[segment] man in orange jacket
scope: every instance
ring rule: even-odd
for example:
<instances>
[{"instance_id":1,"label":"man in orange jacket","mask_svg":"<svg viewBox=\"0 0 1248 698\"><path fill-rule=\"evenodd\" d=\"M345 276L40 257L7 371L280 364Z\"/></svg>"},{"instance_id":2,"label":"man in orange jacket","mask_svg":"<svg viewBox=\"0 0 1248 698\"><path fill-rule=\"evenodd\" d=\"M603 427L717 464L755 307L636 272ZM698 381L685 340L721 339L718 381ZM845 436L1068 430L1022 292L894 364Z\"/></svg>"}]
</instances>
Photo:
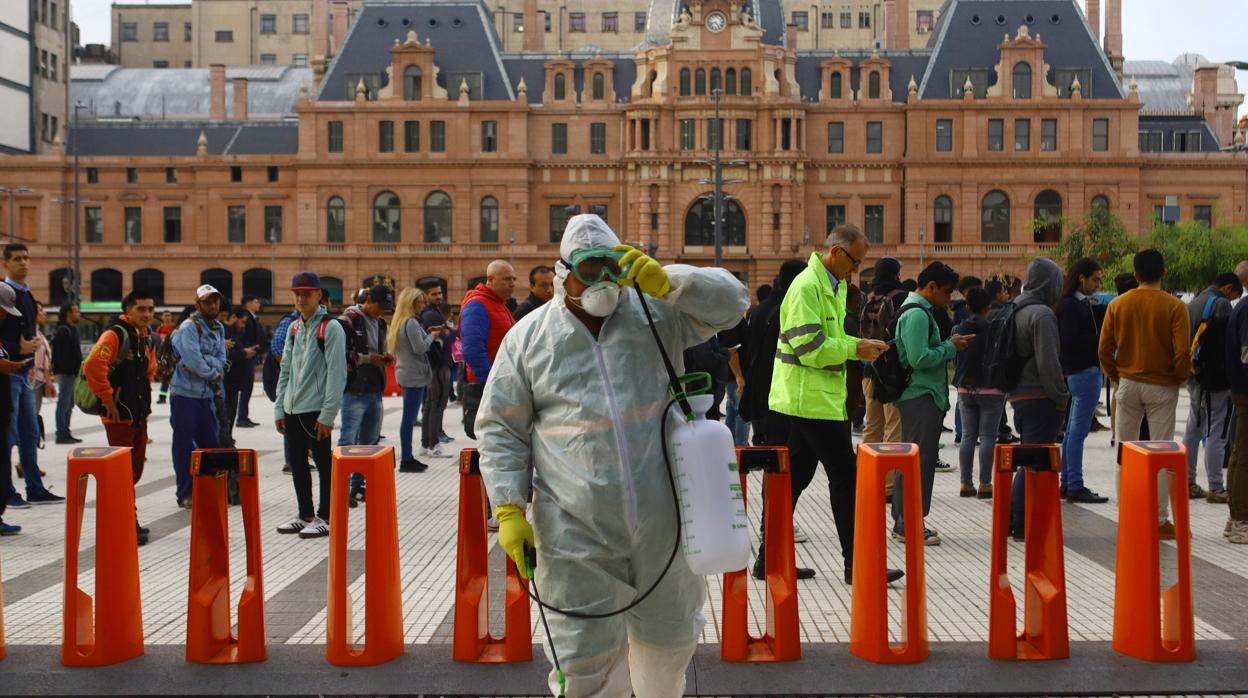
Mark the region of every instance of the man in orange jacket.
<instances>
[{"instance_id":1,"label":"man in orange jacket","mask_svg":"<svg viewBox=\"0 0 1248 698\"><path fill-rule=\"evenodd\" d=\"M156 368L153 342L148 328L154 317L154 300L150 292L136 289L123 299L123 312L118 321L103 332L84 362L84 375L91 391L100 399L104 412L101 416L110 447L131 447L133 480L137 485L144 468L147 440L147 419L151 412L151 384ZM136 523L139 545L147 544L149 531Z\"/></svg>"}]
</instances>

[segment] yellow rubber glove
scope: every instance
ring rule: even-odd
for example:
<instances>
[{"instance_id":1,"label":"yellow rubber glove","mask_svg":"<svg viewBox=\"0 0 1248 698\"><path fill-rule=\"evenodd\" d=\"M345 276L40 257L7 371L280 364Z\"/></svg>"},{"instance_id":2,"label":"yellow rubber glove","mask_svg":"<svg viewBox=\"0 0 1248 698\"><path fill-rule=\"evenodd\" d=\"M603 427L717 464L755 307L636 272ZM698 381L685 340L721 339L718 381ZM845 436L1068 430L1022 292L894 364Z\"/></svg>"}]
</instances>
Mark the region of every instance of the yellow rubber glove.
<instances>
[{"instance_id":1,"label":"yellow rubber glove","mask_svg":"<svg viewBox=\"0 0 1248 698\"><path fill-rule=\"evenodd\" d=\"M612 249L626 254L617 262L621 268L627 270L625 276L618 281L621 285L638 287L645 294L660 298L666 296L671 290L670 282L666 273L661 264L639 250L628 245L618 245Z\"/></svg>"},{"instance_id":2,"label":"yellow rubber glove","mask_svg":"<svg viewBox=\"0 0 1248 698\"><path fill-rule=\"evenodd\" d=\"M527 579L528 575L525 557L525 546L534 547L534 533L526 518L522 507L512 504L496 506L493 514L499 523L498 540L501 547L515 564L522 578Z\"/></svg>"}]
</instances>

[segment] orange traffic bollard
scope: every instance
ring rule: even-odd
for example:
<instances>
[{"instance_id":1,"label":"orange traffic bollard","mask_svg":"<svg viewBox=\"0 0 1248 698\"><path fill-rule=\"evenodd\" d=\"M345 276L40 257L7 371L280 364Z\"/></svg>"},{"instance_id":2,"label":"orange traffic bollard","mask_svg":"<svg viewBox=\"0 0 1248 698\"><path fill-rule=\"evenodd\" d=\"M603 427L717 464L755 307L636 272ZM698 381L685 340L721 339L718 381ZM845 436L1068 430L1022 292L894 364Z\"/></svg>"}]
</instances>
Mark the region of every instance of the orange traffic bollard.
<instances>
[{"instance_id":1,"label":"orange traffic bollard","mask_svg":"<svg viewBox=\"0 0 1248 698\"><path fill-rule=\"evenodd\" d=\"M193 488L186 654L187 661L207 663L238 663L264 661L267 656L261 548L258 483L256 478L257 456L255 450L203 449L192 452L191 473L195 479ZM241 501L246 547L247 574L238 606L237 636L231 631L230 596L229 526L227 510L228 475L236 472Z\"/></svg>"},{"instance_id":2,"label":"orange traffic bollard","mask_svg":"<svg viewBox=\"0 0 1248 698\"><path fill-rule=\"evenodd\" d=\"M1061 465L1061 449L1055 445L997 445L994 452L995 467L993 513L988 656L997 659L1042 660L1069 658L1069 648L1059 476ZM1025 511L1024 627L1021 634L1017 634L1015 598L1007 572L1007 557L1011 511L1011 482L1018 467L1025 469L1026 492Z\"/></svg>"},{"instance_id":3,"label":"orange traffic bollard","mask_svg":"<svg viewBox=\"0 0 1248 698\"><path fill-rule=\"evenodd\" d=\"M454 623L453 656L454 661L486 663L519 662L532 660L530 600L512 560L506 555L506 587L504 637L496 638L489 633L488 585L488 544L486 524L486 495L479 469L479 452L475 449L462 449L460 457L460 478Z\"/></svg>"},{"instance_id":4,"label":"orange traffic bollard","mask_svg":"<svg viewBox=\"0 0 1248 698\"><path fill-rule=\"evenodd\" d=\"M1120 653L1148 661L1161 662L1193 661L1195 657L1194 619L1191 580L1191 550L1186 451L1178 442L1129 442L1121 445L1119 453L1121 469L1114 620L1113 648ZM1168 478L1177 553L1177 583L1161 593L1158 494L1158 473L1165 473Z\"/></svg>"},{"instance_id":5,"label":"orange traffic bollard","mask_svg":"<svg viewBox=\"0 0 1248 698\"><path fill-rule=\"evenodd\" d=\"M386 384L383 391L383 396L400 396L404 393L402 387L398 385L395 370L394 364L391 364L386 367Z\"/></svg>"},{"instance_id":6,"label":"orange traffic bollard","mask_svg":"<svg viewBox=\"0 0 1248 698\"><path fill-rule=\"evenodd\" d=\"M378 446L342 446L334 450L331 494L326 657L331 664L346 666L377 665L394 659L404 654L403 618L400 580L393 448ZM366 617L364 646L356 648L353 643L352 600L347 590L347 553L349 477L357 472L363 475L367 489L365 557L365 601Z\"/></svg>"},{"instance_id":7,"label":"orange traffic bollard","mask_svg":"<svg viewBox=\"0 0 1248 698\"><path fill-rule=\"evenodd\" d=\"M66 513L65 573L64 581L62 661L65 666L104 666L134 658L144 653L144 643L139 579L134 490L130 448L84 447L71 449L68 459ZM95 596L88 594L79 588L78 557L89 475L96 479L95 572Z\"/></svg>"},{"instance_id":8,"label":"orange traffic bollard","mask_svg":"<svg viewBox=\"0 0 1248 698\"><path fill-rule=\"evenodd\" d=\"M879 663L916 663L928 657L927 621L925 592L923 520L918 446L906 443L861 444L858 451L850 651L858 657ZM886 515L884 493L886 479L895 471L903 477L896 486L904 486L904 514L906 557L905 595L902 610L901 644L893 645L889 643L888 624L886 529L880 526Z\"/></svg>"},{"instance_id":9,"label":"orange traffic bollard","mask_svg":"<svg viewBox=\"0 0 1248 698\"><path fill-rule=\"evenodd\" d=\"M793 510L788 449L771 447L737 447L738 466L743 502L746 498L747 475L752 470L764 471L763 506L764 527L766 627L761 637L751 636L748 629L748 570L727 572L723 577L724 589L721 636L721 661L763 662L794 661L801 659L795 556L793 534Z\"/></svg>"}]
</instances>

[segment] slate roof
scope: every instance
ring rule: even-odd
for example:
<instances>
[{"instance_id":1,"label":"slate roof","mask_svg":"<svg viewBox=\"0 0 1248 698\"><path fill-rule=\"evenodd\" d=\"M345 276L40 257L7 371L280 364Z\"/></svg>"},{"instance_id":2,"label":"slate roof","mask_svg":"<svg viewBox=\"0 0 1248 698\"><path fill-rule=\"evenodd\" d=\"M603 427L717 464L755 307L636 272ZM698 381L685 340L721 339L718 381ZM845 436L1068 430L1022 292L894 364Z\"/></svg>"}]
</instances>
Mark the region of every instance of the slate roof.
<instances>
[{"instance_id":1,"label":"slate roof","mask_svg":"<svg viewBox=\"0 0 1248 698\"><path fill-rule=\"evenodd\" d=\"M1021 25L1028 24L1033 36L1038 34L1046 45L1045 58L1051 68L1086 68L1092 71L1091 85L1083 85L1084 95L1091 98L1124 98L1125 93L1100 46L1093 35L1081 8L1075 0L950 0L942 13L936 32L930 40L934 55L920 84L920 97L926 99L950 99L950 80L953 69L994 69L1001 58L998 47L1006 33L1013 37Z\"/></svg>"},{"instance_id":2,"label":"slate roof","mask_svg":"<svg viewBox=\"0 0 1248 698\"><path fill-rule=\"evenodd\" d=\"M861 89L861 75L858 65L873 54L869 51L842 51L821 50L799 52L795 72L803 101L817 101L820 97L821 63L835 55L851 60L855 67L851 70L850 89L857 91ZM931 52L925 49L879 51L879 56L891 62L890 85L893 103L904 103L907 98L909 81L913 75L916 83L921 80L931 59Z\"/></svg>"},{"instance_id":3,"label":"slate roof","mask_svg":"<svg viewBox=\"0 0 1248 698\"><path fill-rule=\"evenodd\" d=\"M553 54L505 54L502 59L506 76L514 92L522 77L525 81L528 104L542 103L545 84L545 72L544 65L546 61L557 59L571 60L576 66L573 82L573 90L585 94L585 75L582 65L595 56L570 58ZM616 101L629 101L632 86L636 78L636 65L632 56L618 53L602 54L601 59L609 61L613 64L613 87ZM587 98L582 95L582 102Z\"/></svg>"},{"instance_id":4,"label":"slate roof","mask_svg":"<svg viewBox=\"0 0 1248 698\"><path fill-rule=\"evenodd\" d=\"M671 28L684 8L688 6L688 0L650 0L647 16L645 43L662 47L671 43ZM786 14L784 9L783 0L745 0L747 9L758 22L764 32L761 40L762 44L784 46L786 31Z\"/></svg>"},{"instance_id":5,"label":"slate roof","mask_svg":"<svg viewBox=\"0 0 1248 698\"><path fill-rule=\"evenodd\" d=\"M166 119L206 119L210 112L210 69L130 69L113 66L81 66L72 70L71 99L87 105L89 114L98 117L132 117ZM226 69L226 98L227 112L233 108L233 78L248 78L249 118L276 118L294 113L301 85L312 86L311 68L286 66L239 66Z\"/></svg>"},{"instance_id":6,"label":"slate roof","mask_svg":"<svg viewBox=\"0 0 1248 698\"><path fill-rule=\"evenodd\" d=\"M1139 125L1139 131L1160 131L1164 133L1162 141L1162 152L1174 152L1174 132L1183 132L1198 131L1202 133L1200 152L1218 152L1220 148L1217 138L1203 118L1195 116L1184 118L1163 118L1142 116Z\"/></svg>"},{"instance_id":7,"label":"slate roof","mask_svg":"<svg viewBox=\"0 0 1248 698\"><path fill-rule=\"evenodd\" d=\"M209 154L216 155L296 154L298 149L298 123L261 123L165 121L159 122L92 123L81 125L76 129L70 128L64 152L73 155L76 144L81 147L80 154L87 156L194 156L197 151L197 142L201 132L205 135Z\"/></svg>"}]
</instances>

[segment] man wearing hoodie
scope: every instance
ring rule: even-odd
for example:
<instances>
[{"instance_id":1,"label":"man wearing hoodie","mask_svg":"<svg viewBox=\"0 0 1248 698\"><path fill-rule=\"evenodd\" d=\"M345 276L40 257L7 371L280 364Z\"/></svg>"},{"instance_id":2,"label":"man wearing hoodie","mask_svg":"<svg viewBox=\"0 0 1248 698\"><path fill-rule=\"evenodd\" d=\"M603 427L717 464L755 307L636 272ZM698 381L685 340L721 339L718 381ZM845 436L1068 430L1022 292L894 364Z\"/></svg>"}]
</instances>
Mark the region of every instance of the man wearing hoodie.
<instances>
[{"instance_id":1,"label":"man wearing hoodie","mask_svg":"<svg viewBox=\"0 0 1248 698\"><path fill-rule=\"evenodd\" d=\"M1227 328L1232 311L1232 303L1241 296L1243 289L1239 278L1233 273L1223 273L1216 276L1212 284L1188 303L1189 330L1194 338L1202 322L1207 323L1193 358L1193 371L1186 384L1190 405L1183 440L1187 452L1188 466L1189 498L1205 497L1209 503L1227 503L1228 496L1223 484L1223 470L1231 421L1231 388L1224 348ZM1200 446L1204 441L1208 492L1204 491L1196 482Z\"/></svg>"},{"instance_id":2,"label":"man wearing hoodie","mask_svg":"<svg viewBox=\"0 0 1248 698\"><path fill-rule=\"evenodd\" d=\"M859 324L863 339L887 340L886 333L901 306L905 303L908 293L903 287L899 277L902 266L899 261L891 257L883 257L876 265L873 279L861 311ZM869 377L864 377L862 387L865 403L865 416L862 437L864 443L901 442L902 427L901 416L895 404L884 404L874 399L874 387Z\"/></svg>"},{"instance_id":3,"label":"man wearing hoodie","mask_svg":"<svg viewBox=\"0 0 1248 698\"><path fill-rule=\"evenodd\" d=\"M496 260L488 264L485 281L468 292L463 301L460 320L461 339L468 384L465 391L463 420L466 435L475 440L475 418L492 364L504 337L514 324L513 316L505 302L512 297L516 283L516 275L513 265L503 260Z\"/></svg>"},{"instance_id":4,"label":"man wearing hoodie","mask_svg":"<svg viewBox=\"0 0 1248 698\"><path fill-rule=\"evenodd\" d=\"M394 311L394 296L392 288L385 284L377 284L368 288L362 301L345 309L341 318L350 329L347 338L348 345L353 347L357 360L355 369L349 373L342 403L342 426L337 445L374 445L379 442L383 417L382 401L387 379L387 367L394 364L395 356L386 351L386 339L388 332L385 315ZM354 507L364 499L364 477L357 472L351 475L350 507Z\"/></svg>"},{"instance_id":5,"label":"man wearing hoodie","mask_svg":"<svg viewBox=\"0 0 1248 698\"><path fill-rule=\"evenodd\" d=\"M1054 309L1063 294L1064 275L1060 266L1045 257L1038 257L1028 267L1023 291L1017 299L1013 318L1016 353L1023 364L1018 381L1007 393L1007 398L1014 410L1015 424L1022 444L1057 444L1066 406L1070 398L1061 362L1061 344L1058 320ZM1024 471L1018 470L1013 481L1011 533L1016 540L1022 540L1024 532Z\"/></svg>"}]
</instances>

